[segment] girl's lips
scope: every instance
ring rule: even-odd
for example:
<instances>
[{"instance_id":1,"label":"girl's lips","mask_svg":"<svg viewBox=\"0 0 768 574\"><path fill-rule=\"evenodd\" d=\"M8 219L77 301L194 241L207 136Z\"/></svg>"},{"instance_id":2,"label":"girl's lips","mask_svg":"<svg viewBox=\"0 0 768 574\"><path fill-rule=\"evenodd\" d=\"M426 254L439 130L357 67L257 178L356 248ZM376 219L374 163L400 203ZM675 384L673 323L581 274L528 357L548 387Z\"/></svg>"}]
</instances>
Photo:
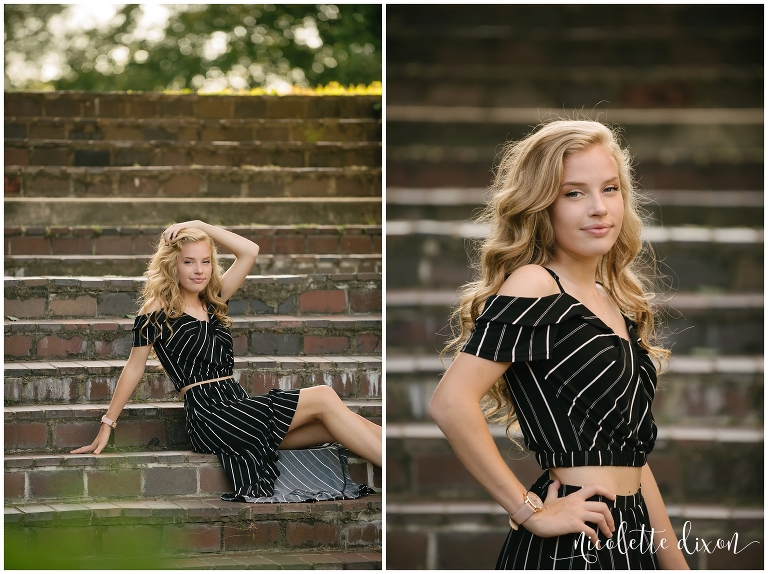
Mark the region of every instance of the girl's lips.
<instances>
[{"instance_id":1,"label":"girl's lips","mask_svg":"<svg viewBox=\"0 0 768 574\"><path fill-rule=\"evenodd\" d=\"M605 235L610 231L611 227L609 226L607 227L594 228L586 229L581 230L589 234L597 237L601 237Z\"/></svg>"}]
</instances>

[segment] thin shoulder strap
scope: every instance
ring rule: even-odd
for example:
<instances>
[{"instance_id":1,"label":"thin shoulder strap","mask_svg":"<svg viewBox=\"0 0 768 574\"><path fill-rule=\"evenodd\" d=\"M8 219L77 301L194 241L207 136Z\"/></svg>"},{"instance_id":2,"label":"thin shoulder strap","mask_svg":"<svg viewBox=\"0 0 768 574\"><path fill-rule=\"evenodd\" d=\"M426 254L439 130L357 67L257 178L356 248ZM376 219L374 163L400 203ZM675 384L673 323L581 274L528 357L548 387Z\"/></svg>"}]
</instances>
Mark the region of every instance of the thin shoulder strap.
<instances>
[{"instance_id":1,"label":"thin shoulder strap","mask_svg":"<svg viewBox=\"0 0 768 574\"><path fill-rule=\"evenodd\" d=\"M561 293L565 293L565 292L559 280L559 278L556 273L551 270L551 269L544 267L556 281Z\"/></svg>"}]
</instances>

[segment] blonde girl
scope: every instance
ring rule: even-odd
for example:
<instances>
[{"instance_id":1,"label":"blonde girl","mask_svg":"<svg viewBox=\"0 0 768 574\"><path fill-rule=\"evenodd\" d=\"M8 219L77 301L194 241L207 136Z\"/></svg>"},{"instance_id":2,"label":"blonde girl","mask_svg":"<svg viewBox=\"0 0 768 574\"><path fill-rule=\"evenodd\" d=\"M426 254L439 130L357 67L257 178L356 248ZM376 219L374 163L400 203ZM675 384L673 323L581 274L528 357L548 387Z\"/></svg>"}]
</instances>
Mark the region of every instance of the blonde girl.
<instances>
[{"instance_id":1,"label":"blonde girl","mask_svg":"<svg viewBox=\"0 0 768 574\"><path fill-rule=\"evenodd\" d=\"M447 348L456 355L435 392L429 411L466 467L510 515L511 529L497 563L498 569L582 569L687 568L646 457L654 447L657 430L650 409L656 386L657 371L652 359L664 360L670 353L655 344L654 317L648 287L638 271L641 225L628 154L609 127L595 121L550 121L524 139L507 145L492 187L493 195L482 219L492 228L482 247L479 279L465 286L455 315L456 335ZM518 424L527 447L545 472L527 489L505 464L489 432L480 403L485 397L488 415L505 418L509 428Z\"/></svg>"},{"instance_id":2,"label":"blonde girl","mask_svg":"<svg viewBox=\"0 0 768 574\"><path fill-rule=\"evenodd\" d=\"M133 326L133 348L121 375L97 436L92 444L72 451L76 454L93 452L98 455L104 448L124 406L142 377L149 354L153 350L184 400L187 429L194 451L217 454L235 488L235 495L241 500L272 495L277 471L277 449L295 449L327 442L338 442L381 467L382 457L381 427L348 410L332 388L323 385L311 388L287 390L273 389L266 395L250 397L233 378L234 359L231 320L227 315L227 303L243 283L259 252L257 244L228 231L196 220L172 225L164 231L146 273L147 281L140 301L141 307ZM215 241L235 254L235 261L225 273L220 272Z\"/></svg>"}]
</instances>

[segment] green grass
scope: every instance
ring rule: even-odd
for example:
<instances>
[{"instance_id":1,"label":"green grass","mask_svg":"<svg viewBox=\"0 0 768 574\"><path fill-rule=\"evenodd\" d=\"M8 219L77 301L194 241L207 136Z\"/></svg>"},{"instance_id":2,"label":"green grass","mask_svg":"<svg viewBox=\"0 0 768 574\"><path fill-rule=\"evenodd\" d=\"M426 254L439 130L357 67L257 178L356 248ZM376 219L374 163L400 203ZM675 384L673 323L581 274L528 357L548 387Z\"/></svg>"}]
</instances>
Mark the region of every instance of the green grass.
<instances>
[{"instance_id":1,"label":"green grass","mask_svg":"<svg viewBox=\"0 0 768 574\"><path fill-rule=\"evenodd\" d=\"M113 552L105 552L96 547L95 541L99 538L97 528L106 533L109 527L82 526L82 527L20 529L5 527L5 536L4 569L19 569L53 570L60 569L156 569L163 568L164 558L160 556L160 546L161 534L159 529L144 526L140 531L122 533L118 541L111 540L111 544L120 548Z\"/></svg>"}]
</instances>

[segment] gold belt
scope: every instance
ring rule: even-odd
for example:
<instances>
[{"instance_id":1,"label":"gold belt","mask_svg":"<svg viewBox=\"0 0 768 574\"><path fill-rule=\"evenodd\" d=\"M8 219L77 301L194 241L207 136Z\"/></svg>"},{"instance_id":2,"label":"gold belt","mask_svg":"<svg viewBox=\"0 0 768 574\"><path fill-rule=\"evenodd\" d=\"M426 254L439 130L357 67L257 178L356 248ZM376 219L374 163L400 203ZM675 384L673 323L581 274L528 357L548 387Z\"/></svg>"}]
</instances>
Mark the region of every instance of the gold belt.
<instances>
[{"instance_id":1,"label":"gold belt","mask_svg":"<svg viewBox=\"0 0 768 574\"><path fill-rule=\"evenodd\" d=\"M218 381L226 379L233 378L230 374L229 376L225 376L214 379L199 382L195 383L185 386L178 391L183 396L186 391L193 387L204 384Z\"/></svg>"}]
</instances>

